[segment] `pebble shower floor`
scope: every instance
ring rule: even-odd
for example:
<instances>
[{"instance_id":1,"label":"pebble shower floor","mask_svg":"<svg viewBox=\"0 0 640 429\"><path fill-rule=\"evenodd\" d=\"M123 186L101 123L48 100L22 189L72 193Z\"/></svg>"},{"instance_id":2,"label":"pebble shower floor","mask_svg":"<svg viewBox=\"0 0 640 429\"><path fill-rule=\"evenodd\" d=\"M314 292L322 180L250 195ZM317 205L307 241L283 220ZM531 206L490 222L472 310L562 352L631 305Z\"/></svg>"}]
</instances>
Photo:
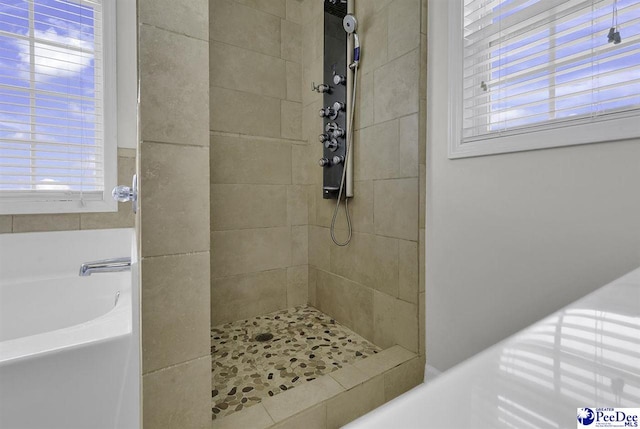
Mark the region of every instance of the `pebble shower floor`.
<instances>
[{"instance_id":1,"label":"pebble shower floor","mask_svg":"<svg viewBox=\"0 0 640 429\"><path fill-rule=\"evenodd\" d=\"M379 348L318 310L308 306L301 306L265 315L216 326L211 331L212 377L212 409L213 419L220 418L259 403L264 399L341 368L345 364L350 364L379 352ZM265 341L256 341L256 336L265 333L274 334L272 339Z\"/></svg>"}]
</instances>

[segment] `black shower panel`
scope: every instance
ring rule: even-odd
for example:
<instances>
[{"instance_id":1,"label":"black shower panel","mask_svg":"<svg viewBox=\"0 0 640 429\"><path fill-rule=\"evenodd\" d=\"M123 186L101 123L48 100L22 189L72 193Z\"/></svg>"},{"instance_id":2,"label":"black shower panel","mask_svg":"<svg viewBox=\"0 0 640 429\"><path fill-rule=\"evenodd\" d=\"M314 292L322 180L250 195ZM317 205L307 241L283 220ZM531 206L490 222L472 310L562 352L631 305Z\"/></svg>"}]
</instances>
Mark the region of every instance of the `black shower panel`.
<instances>
[{"instance_id":1,"label":"black shower panel","mask_svg":"<svg viewBox=\"0 0 640 429\"><path fill-rule=\"evenodd\" d=\"M347 101L347 35L342 25L343 19L347 12L347 3L332 4L325 0L324 13L324 42L323 83L315 86L315 90L323 93L323 107L319 113L323 118L323 131L319 136L320 142L323 146L323 157L318 161L323 170L323 199L337 199L345 166L347 130L347 113L346 109Z\"/></svg>"}]
</instances>

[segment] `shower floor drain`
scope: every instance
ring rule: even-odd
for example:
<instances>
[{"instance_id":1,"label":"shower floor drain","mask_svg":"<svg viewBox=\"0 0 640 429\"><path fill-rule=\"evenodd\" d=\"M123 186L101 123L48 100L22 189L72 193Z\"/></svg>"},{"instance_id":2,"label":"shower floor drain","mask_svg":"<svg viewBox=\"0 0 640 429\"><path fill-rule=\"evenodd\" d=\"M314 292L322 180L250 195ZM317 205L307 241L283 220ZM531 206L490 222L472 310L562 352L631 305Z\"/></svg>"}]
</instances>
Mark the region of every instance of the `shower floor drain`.
<instances>
[{"instance_id":1,"label":"shower floor drain","mask_svg":"<svg viewBox=\"0 0 640 429\"><path fill-rule=\"evenodd\" d=\"M257 335L256 334L255 340L259 342L264 342L273 339L273 334L271 333L261 333Z\"/></svg>"}]
</instances>

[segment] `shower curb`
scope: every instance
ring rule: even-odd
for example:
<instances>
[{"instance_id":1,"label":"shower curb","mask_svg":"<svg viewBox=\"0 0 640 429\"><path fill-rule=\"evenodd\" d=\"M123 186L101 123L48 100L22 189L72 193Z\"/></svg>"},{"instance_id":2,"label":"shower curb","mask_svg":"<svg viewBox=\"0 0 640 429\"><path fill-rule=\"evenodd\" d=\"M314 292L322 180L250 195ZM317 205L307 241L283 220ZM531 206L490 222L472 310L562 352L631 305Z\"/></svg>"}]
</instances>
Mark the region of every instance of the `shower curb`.
<instances>
[{"instance_id":1,"label":"shower curb","mask_svg":"<svg viewBox=\"0 0 640 429\"><path fill-rule=\"evenodd\" d=\"M361 416L423 382L424 358L397 345L385 350L300 386L264 400L260 403L226 417L213 420L211 429L250 428L254 429L279 428L298 428L313 424L314 428L330 429L337 428Z\"/></svg>"}]
</instances>

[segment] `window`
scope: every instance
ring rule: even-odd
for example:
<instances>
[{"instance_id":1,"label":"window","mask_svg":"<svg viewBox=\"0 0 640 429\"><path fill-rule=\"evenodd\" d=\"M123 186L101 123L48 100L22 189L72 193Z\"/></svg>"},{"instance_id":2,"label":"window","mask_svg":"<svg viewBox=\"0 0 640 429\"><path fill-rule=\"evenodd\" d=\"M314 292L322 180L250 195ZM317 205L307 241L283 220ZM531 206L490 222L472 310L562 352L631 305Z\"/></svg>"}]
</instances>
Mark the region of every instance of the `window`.
<instances>
[{"instance_id":1,"label":"window","mask_svg":"<svg viewBox=\"0 0 640 429\"><path fill-rule=\"evenodd\" d=\"M0 0L0 214L114 211L118 208L109 193L116 179L117 143L115 139L115 1L91 0Z\"/></svg>"},{"instance_id":2,"label":"window","mask_svg":"<svg viewBox=\"0 0 640 429\"><path fill-rule=\"evenodd\" d=\"M459 0L451 4L451 24L450 43L452 77L450 94L452 102L451 123L453 140L448 151L451 158L625 139L640 136L640 0Z\"/></svg>"}]
</instances>

